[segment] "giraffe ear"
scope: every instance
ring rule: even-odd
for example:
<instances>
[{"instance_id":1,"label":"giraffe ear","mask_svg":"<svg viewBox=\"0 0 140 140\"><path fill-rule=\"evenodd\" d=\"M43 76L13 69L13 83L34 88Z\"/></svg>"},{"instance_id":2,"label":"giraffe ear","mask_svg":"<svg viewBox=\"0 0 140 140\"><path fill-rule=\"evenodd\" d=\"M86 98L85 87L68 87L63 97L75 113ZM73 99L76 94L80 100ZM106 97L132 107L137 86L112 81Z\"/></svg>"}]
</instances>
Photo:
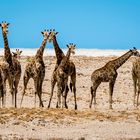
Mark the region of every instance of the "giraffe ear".
<instances>
[{"instance_id":1,"label":"giraffe ear","mask_svg":"<svg viewBox=\"0 0 140 140\"><path fill-rule=\"evenodd\" d=\"M56 35L60 32L56 32L55 35Z\"/></svg>"},{"instance_id":2,"label":"giraffe ear","mask_svg":"<svg viewBox=\"0 0 140 140\"><path fill-rule=\"evenodd\" d=\"M10 25L10 23L7 23L7 25Z\"/></svg>"},{"instance_id":3,"label":"giraffe ear","mask_svg":"<svg viewBox=\"0 0 140 140\"><path fill-rule=\"evenodd\" d=\"M13 52L12 51L13 55L17 55L15 54L17 53Z\"/></svg>"},{"instance_id":4,"label":"giraffe ear","mask_svg":"<svg viewBox=\"0 0 140 140\"><path fill-rule=\"evenodd\" d=\"M133 47L134 50L137 50L136 47Z\"/></svg>"},{"instance_id":5,"label":"giraffe ear","mask_svg":"<svg viewBox=\"0 0 140 140\"><path fill-rule=\"evenodd\" d=\"M22 52L23 51L20 51L20 55Z\"/></svg>"},{"instance_id":6,"label":"giraffe ear","mask_svg":"<svg viewBox=\"0 0 140 140\"><path fill-rule=\"evenodd\" d=\"M40 33L44 35L44 32L42 32Z\"/></svg>"},{"instance_id":7,"label":"giraffe ear","mask_svg":"<svg viewBox=\"0 0 140 140\"><path fill-rule=\"evenodd\" d=\"M0 28L2 26L0 22Z\"/></svg>"},{"instance_id":8,"label":"giraffe ear","mask_svg":"<svg viewBox=\"0 0 140 140\"><path fill-rule=\"evenodd\" d=\"M69 45L65 45L68 47L69 49Z\"/></svg>"}]
</instances>

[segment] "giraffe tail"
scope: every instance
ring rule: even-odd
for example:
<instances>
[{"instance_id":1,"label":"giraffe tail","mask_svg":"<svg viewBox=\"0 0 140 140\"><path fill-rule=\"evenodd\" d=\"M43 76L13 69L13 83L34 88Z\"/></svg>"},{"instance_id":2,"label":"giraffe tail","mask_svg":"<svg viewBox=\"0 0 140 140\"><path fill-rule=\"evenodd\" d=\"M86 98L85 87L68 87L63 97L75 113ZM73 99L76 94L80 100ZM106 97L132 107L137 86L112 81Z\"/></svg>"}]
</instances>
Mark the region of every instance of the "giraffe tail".
<instances>
[{"instance_id":1,"label":"giraffe tail","mask_svg":"<svg viewBox=\"0 0 140 140\"><path fill-rule=\"evenodd\" d=\"M69 84L71 92L73 91L72 88L72 83L70 81L70 86Z\"/></svg>"}]
</instances>

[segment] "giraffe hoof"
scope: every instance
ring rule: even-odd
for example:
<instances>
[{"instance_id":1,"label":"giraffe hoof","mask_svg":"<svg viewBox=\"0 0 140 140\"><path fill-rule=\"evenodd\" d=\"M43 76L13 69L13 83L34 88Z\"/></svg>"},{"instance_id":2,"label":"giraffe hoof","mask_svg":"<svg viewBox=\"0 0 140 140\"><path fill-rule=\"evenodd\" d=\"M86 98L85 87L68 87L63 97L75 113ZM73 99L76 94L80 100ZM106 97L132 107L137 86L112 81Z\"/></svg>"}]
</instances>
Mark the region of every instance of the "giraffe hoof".
<instances>
[{"instance_id":1,"label":"giraffe hoof","mask_svg":"<svg viewBox=\"0 0 140 140\"><path fill-rule=\"evenodd\" d=\"M68 106L65 102L65 108L68 109Z\"/></svg>"},{"instance_id":2,"label":"giraffe hoof","mask_svg":"<svg viewBox=\"0 0 140 140\"><path fill-rule=\"evenodd\" d=\"M77 105L75 105L75 110L77 110Z\"/></svg>"},{"instance_id":3,"label":"giraffe hoof","mask_svg":"<svg viewBox=\"0 0 140 140\"><path fill-rule=\"evenodd\" d=\"M60 108L61 107L57 105L56 108Z\"/></svg>"},{"instance_id":4,"label":"giraffe hoof","mask_svg":"<svg viewBox=\"0 0 140 140\"><path fill-rule=\"evenodd\" d=\"M43 103L42 105L38 106L40 107L44 107Z\"/></svg>"}]
</instances>

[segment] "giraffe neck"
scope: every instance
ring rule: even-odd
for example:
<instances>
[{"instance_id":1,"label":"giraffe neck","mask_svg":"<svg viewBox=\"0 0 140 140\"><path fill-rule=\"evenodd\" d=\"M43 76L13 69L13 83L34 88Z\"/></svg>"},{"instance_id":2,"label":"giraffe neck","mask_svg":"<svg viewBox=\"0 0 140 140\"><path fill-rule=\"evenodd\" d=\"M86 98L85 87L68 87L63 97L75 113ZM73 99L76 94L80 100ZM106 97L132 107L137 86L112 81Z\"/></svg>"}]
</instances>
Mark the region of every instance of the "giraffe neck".
<instances>
[{"instance_id":1,"label":"giraffe neck","mask_svg":"<svg viewBox=\"0 0 140 140\"><path fill-rule=\"evenodd\" d=\"M66 55L66 57L65 55L60 64L61 69L62 68L65 69L65 67L70 58L71 53L70 49L69 49Z\"/></svg>"},{"instance_id":2,"label":"giraffe neck","mask_svg":"<svg viewBox=\"0 0 140 140\"><path fill-rule=\"evenodd\" d=\"M7 62L12 65L12 55L9 47L8 42L7 34L3 32L1 33L3 33L4 45L4 57Z\"/></svg>"},{"instance_id":3,"label":"giraffe neck","mask_svg":"<svg viewBox=\"0 0 140 140\"><path fill-rule=\"evenodd\" d=\"M120 57L112 61L113 64L115 69L117 70L120 66L124 64L132 55L132 51L129 51Z\"/></svg>"},{"instance_id":4,"label":"giraffe neck","mask_svg":"<svg viewBox=\"0 0 140 140\"><path fill-rule=\"evenodd\" d=\"M42 59L43 57L44 50L47 42L47 39L45 37L40 47L37 51L35 58L38 59Z\"/></svg>"},{"instance_id":5,"label":"giraffe neck","mask_svg":"<svg viewBox=\"0 0 140 140\"><path fill-rule=\"evenodd\" d=\"M53 43L54 47L57 60L57 62L58 66L61 62L61 61L65 55L64 54L62 50L60 48L57 42L56 37L57 36L54 36L53 41Z\"/></svg>"}]
</instances>

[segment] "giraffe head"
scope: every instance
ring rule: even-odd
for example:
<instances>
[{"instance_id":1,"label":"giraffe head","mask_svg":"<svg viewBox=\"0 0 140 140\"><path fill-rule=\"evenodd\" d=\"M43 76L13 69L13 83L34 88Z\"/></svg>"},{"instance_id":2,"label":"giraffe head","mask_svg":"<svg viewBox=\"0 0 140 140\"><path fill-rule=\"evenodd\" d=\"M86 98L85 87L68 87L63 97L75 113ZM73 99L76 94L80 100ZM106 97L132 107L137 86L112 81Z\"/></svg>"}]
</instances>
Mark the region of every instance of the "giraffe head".
<instances>
[{"instance_id":1,"label":"giraffe head","mask_svg":"<svg viewBox=\"0 0 140 140\"><path fill-rule=\"evenodd\" d=\"M11 52L13 53L13 57L20 59L20 58L22 51L18 49L16 49L16 52Z\"/></svg>"},{"instance_id":2,"label":"giraffe head","mask_svg":"<svg viewBox=\"0 0 140 140\"><path fill-rule=\"evenodd\" d=\"M69 45L67 45L68 48L72 54L75 54L75 51L76 45L72 43L69 43Z\"/></svg>"},{"instance_id":3,"label":"giraffe head","mask_svg":"<svg viewBox=\"0 0 140 140\"><path fill-rule=\"evenodd\" d=\"M132 50L130 50L132 53L132 55L140 57L140 54L134 46Z\"/></svg>"},{"instance_id":4,"label":"giraffe head","mask_svg":"<svg viewBox=\"0 0 140 140\"><path fill-rule=\"evenodd\" d=\"M41 32L44 38L44 39L48 39L50 34L49 30L45 30Z\"/></svg>"},{"instance_id":5,"label":"giraffe head","mask_svg":"<svg viewBox=\"0 0 140 140\"><path fill-rule=\"evenodd\" d=\"M8 24L5 20L5 22L0 23L0 28L1 26L3 31L6 35L8 33L8 29L9 23Z\"/></svg>"},{"instance_id":6,"label":"giraffe head","mask_svg":"<svg viewBox=\"0 0 140 140\"><path fill-rule=\"evenodd\" d=\"M48 37L49 42L52 42L54 38L54 37L59 33L55 31L55 29L52 30L51 28L50 32L49 39Z\"/></svg>"}]
</instances>

